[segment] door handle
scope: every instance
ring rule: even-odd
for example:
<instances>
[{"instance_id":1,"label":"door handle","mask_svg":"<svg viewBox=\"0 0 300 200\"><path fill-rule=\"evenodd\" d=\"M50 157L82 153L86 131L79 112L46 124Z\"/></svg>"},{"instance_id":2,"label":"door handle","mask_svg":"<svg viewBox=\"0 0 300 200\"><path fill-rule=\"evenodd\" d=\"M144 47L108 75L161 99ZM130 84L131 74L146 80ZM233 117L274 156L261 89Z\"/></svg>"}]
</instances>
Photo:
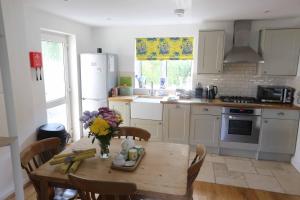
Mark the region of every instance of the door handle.
<instances>
[{"instance_id":1,"label":"door handle","mask_svg":"<svg viewBox=\"0 0 300 200\"><path fill-rule=\"evenodd\" d=\"M277 114L281 116L285 115L284 114L284 112L278 112Z\"/></svg>"}]
</instances>

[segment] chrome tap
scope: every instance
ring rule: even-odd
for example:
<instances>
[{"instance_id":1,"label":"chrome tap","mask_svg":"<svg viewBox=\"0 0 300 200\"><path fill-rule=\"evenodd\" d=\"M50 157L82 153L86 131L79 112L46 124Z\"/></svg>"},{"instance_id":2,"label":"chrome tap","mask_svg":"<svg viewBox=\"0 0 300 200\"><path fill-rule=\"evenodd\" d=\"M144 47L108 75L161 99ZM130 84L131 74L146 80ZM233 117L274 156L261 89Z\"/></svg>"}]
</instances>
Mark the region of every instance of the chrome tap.
<instances>
[{"instance_id":1,"label":"chrome tap","mask_svg":"<svg viewBox=\"0 0 300 200\"><path fill-rule=\"evenodd\" d=\"M153 85L153 81L151 81L151 87L150 96L154 96L154 90Z\"/></svg>"}]
</instances>

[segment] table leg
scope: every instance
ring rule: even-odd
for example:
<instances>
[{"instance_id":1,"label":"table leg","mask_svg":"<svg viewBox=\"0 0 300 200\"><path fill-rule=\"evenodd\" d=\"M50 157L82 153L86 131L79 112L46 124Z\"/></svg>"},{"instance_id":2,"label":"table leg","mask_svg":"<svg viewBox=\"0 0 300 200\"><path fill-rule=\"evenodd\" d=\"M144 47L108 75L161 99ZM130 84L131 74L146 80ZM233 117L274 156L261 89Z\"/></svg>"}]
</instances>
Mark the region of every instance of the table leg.
<instances>
[{"instance_id":1,"label":"table leg","mask_svg":"<svg viewBox=\"0 0 300 200\"><path fill-rule=\"evenodd\" d=\"M48 183L46 180L41 180L40 183L40 190L39 199L42 200L50 200L50 198Z\"/></svg>"}]
</instances>

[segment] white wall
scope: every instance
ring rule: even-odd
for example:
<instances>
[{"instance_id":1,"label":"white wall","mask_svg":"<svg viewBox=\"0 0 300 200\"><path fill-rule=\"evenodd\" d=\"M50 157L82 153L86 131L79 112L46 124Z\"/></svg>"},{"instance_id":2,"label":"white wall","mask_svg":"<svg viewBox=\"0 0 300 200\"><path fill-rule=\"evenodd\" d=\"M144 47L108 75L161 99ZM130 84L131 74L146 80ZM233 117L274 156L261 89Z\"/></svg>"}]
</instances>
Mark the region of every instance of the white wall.
<instances>
[{"instance_id":1,"label":"white wall","mask_svg":"<svg viewBox=\"0 0 300 200\"><path fill-rule=\"evenodd\" d=\"M25 14L27 37L27 41L28 51L41 51L41 43L40 39L41 29L46 30L59 32L69 36L69 41L76 41L76 44L70 47L69 52L75 52L77 55L81 53L90 52L91 50L91 27L81 24L59 17L37 10L33 9L29 7L25 7ZM79 138L80 127L79 120L80 115L79 110L79 102L78 79L78 58L72 58L69 62L70 71L71 77L71 85L72 93L71 91L72 98L73 118L72 124L74 129L75 139ZM33 76L31 81L33 90L35 94L34 103L34 112L41 117L36 118L36 124L43 124L46 120L46 116L44 88L44 81L35 82Z\"/></svg>"},{"instance_id":2,"label":"white wall","mask_svg":"<svg viewBox=\"0 0 300 200\"><path fill-rule=\"evenodd\" d=\"M41 29L46 29L60 32L68 34L70 36L70 40L76 41L76 45L72 48L72 52L79 53L91 51L91 28L87 26L58 17L27 7L24 8L25 22L19 26L24 27L23 32L19 32L15 33L11 32L8 34L19 38L16 43L24 44L24 46L20 45L20 51L15 51L15 46L11 46L12 55L15 55L14 59L17 63L13 66L18 66L11 69L14 82L13 93L15 97L15 113L18 122L17 127L17 134L19 137L19 142L22 149L36 139L35 131L37 127L46 122L46 109L44 87L44 82L42 81L36 82L29 67L28 54L29 51L41 51L41 43L40 39ZM0 151L0 171L5 173L1 175L0 184L0 199L2 199L13 192L13 187L9 152L7 148ZM78 91L73 91L72 94L78 98L72 103L78 110L75 114L74 122L77 122L77 133L79 133L79 111ZM72 77L72 83L78 84L77 61L76 57L71 63ZM15 12L14 10L6 12ZM14 52L20 54L13 54Z\"/></svg>"}]
</instances>

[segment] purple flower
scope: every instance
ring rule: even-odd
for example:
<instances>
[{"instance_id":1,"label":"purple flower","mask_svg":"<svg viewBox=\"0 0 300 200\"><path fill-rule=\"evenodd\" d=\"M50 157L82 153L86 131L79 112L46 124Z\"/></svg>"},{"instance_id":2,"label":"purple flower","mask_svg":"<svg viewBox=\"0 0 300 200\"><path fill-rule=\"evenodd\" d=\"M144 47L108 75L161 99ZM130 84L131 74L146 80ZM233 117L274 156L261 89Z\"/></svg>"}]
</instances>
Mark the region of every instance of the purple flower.
<instances>
[{"instance_id":1,"label":"purple flower","mask_svg":"<svg viewBox=\"0 0 300 200\"><path fill-rule=\"evenodd\" d=\"M93 111L89 114L92 116L98 116L99 112L97 111Z\"/></svg>"},{"instance_id":2,"label":"purple flower","mask_svg":"<svg viewBox=\"0 0 300 200\"><path fill-rule=\"evenodd\" d=\"M90 116L91 116L91 115L90 111L84 111L83 115Z\"/></svg>"},{"instance_id":3,"label":"purple flower","mask_svg":"<svg viewBox=\"0 0 300 200\"><path fill-rule=\"evenodd\" d=\"M80 116L80 121L84 123L90 119L90 117L85 115L81 117Z\"/></svg>"}]
</instances>

